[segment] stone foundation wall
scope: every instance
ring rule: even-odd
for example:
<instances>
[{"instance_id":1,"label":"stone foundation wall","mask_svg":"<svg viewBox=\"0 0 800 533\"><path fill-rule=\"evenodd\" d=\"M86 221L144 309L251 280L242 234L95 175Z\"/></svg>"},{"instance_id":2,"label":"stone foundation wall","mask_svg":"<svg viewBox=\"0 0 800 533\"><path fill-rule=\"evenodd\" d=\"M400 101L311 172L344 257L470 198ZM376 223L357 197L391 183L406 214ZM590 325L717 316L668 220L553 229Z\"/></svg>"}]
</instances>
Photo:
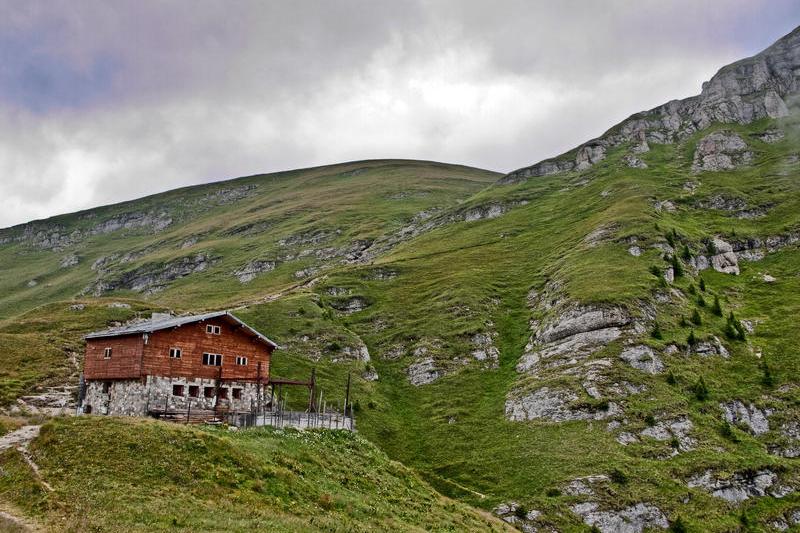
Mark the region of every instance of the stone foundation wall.
<instances>
[{"instance_id":1,"label":"stone foundation wall","mask_svg":"<svg viewBox=\"0 0 800 533\"><path fill-rule=\"evenodd\" d=\"M258 387L256 383L249 382L223 381L217 389L217 380L199 378L195 379L148 376L143 384L142 380L87 381L84 413L89 406L91 414L104 414L116 416L146 416L150 409L164 410L165 406L169 410L184 411L191 405L191 409L210 410L218 407L238 411L249 411L252 406L258 406ZM263 385L265 401L269 400L269 388ZM181 395L174 394L176 385L184 387ZM225 390L228 398L216 397L219 390ZM197 396L190 396L190 387L197 387ZM205 393L207 388L213 389L213 396L207 397ZM104 383L108 383L108 393L103 393ZM234 398L234 389L239 389L239 398Z\"/></svg>"}]
</instances>

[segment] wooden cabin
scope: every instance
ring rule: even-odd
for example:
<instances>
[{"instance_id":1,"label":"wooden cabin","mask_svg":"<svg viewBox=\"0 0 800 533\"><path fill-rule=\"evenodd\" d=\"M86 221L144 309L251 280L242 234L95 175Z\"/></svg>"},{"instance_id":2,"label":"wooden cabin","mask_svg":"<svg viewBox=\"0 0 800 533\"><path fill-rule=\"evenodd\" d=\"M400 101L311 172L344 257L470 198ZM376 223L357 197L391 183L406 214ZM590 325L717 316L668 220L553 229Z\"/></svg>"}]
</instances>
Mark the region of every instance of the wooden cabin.
<instances>
[{"instance_id":1,"label":"wooden cabin","mask_svg":"<svg viewBox=\"0 0 800 533\"><path fill-rule=\"evenodd\" d=\"M177 317L165 314L154 314L150 320L97 332L87 335L84 365L85 392L82 409L85 413L144 416L155 412L197 410L217 410L245 412L260 404L264 397L264 387L269 380L271 354L278 345L227 311Z\"/></svg>"}]
</instances>

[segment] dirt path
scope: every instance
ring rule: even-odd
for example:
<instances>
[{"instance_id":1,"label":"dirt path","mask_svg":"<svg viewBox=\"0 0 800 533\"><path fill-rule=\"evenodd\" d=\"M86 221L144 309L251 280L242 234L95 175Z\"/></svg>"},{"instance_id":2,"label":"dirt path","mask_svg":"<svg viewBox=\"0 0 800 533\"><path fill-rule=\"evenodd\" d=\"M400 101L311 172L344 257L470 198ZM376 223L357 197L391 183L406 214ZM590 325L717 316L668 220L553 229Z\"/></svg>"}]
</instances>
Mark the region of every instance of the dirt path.
<instances>
[{"instance_id":1,"label":"dirt path","mask_svg":"<svg viewBox=\"0 0 800 533\"><path fill-rule=\"evenodd\" d=\"M13 447L24 447L38 435L40 430L41 425L27 425L0 437L0 451Z\"/></svg>"}]
</instances>

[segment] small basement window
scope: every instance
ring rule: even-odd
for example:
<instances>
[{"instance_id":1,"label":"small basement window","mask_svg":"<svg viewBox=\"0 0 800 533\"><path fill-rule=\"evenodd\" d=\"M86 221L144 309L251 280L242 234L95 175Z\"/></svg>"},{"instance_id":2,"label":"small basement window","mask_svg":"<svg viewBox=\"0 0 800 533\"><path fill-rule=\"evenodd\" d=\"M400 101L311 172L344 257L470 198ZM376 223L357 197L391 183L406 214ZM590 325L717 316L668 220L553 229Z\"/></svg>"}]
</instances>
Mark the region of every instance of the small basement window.
<instances>
[{"instance_id":1,"label":"small basement window","mask_svg":"<svg viewBox=\"0 0 800 533\"><path fill-rule=\"evenodd\" d=\"M236 364L239 365L244 366L248 364L248 358L243 356L237 356L236 359Z\"/></svg>"},{"instance_id":2,"label":"small basement window","mask_svg":"<svg viewBox=\"0 0 800 533\"><path fill-rule=\"evenodd\" d=\"M179 396L183 397L184 395L184 385L177 385L177 384L172 386L172 392L173 396Z\"/></svg>"},{"instance_id":3,"label":"small basement window","mask_svg":"<svg viewBox=\"0 0 800 533\"><path fill-rule=\"evenodd\" d=\"M220 335L221 333L221 327L217 325L213 325L209 324L206 327L206 332L209 334Z\"/></svg>"},{"instance_id":4,"label":"small basement window","mask_svg":"<svg viewBox=\"0 0 800 533\"><path fill-rule=\"evenodd\" d=\"M106 359L110 359L112 355L112 348L110 347L106 347L104 350L104 358Z\"/></svg>"},{"instance_id":5,"label":"small basement window","mask_svg":"<svg viewBox=\"0 0 800 533\"><path fill-rule=\"evenodd\" d=\"M204 387L204 397L209 398L211 398L215 396L215 388L213 387Z\"/></svg>"},{"instance_id":6,"label":"small basement window","mask_svg":"<svg viewBox=\"0 0 800 533\"><path fill-rule=\"evenodd\" d=\"M233 388L232 391L232 395L233 399L241 399L242 393L242 389L240 388Z\"/></svg>"},{"instance_id":7,"label":"small basement window","mask_svg":"<svg viewBox=\"0 0 800 533\"><path fill-rule=\"evenodd\" d=\"M189 396L191 397L195 397L195 398L199 396L199 386L194 385L190 385L189 388Z\"/></svg>"},{"instance_id":8,"label":"small basement window","mask_svg":"<svg viewBox=\"0 0 800 533\"><path fill-rule=\"evenodd\" d=\"M182 352L183 351L179 348L170 348L169 353L169 357L177 359L181 358Z\"/></svg>"},{"instance_id":9,"label":"small basement window","mask_svg":"<svg viewBox=\"0 0 800 533\"><path fill-rule=\"evenodd\" d=\"M204 353L203 355L202 364L210 366L222 366L222 355L220 354Z\"/></svg>"},{"instance_id":10,"label":"small basement window","mask_svg":"<svg viewBox=\"0 0 800 533\"><path fill-rule=\"evenodd\" d=\"M220 388L219 391L219 398L223 399L227 399L228 397L228 389L226 388Z\"/></svg>"}]
</instances>

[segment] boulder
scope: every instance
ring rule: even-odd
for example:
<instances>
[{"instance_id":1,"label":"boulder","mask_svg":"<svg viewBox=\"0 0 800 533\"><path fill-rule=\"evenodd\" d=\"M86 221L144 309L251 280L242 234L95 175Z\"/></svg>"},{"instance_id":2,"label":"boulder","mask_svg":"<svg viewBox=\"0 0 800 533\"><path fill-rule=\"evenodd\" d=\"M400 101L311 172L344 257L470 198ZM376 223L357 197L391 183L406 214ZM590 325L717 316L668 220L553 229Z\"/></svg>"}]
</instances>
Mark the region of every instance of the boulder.
<instances>
[{"instance_id":1,"label":"boulder","mask_svg":"<svg viewBox=\"0 0 800 533\"><path fill-rule=\"evenodd\" d=\"M411 384L417 386L428 384L433 382L440 378L443 373L437 368L433 358L428 357L410 365L407 370L408 379Z\"/></svg>"},{"instance_id":2,"label":"boulder","mask_svg":"<svg viewBox=\"0 0 800 533\"><path fill-rule=\"evenodd\" d=\"M659 508L651 504L645 503L638 503L632 506L619 510L611 510L601 511L598 503L588 502L571 505L571 511L582 518L585 524L597 528L603 533L641 533L645 530L658 528L665 529L669 527L668 519Z\"/></svg>"},{"instance_id":3,"label":"boulder","mask_svg":"<svg viewBox=\"0 0 800 533\"><path fill-rule=\"evenodd\" d=\"M704 137L698 143L694 156L692 167L693 172L708 171L719 171L732 170L738 167L752 163L753 153L749 151L746 143L740 136L732 132L717 131Z\"/></svg>"},{"instance_id":4,"label":"boulder","mask_svg":"<svg viewBox=\"0 0 800 533\"><path fill-rule=\"evenodd\" d=\"M663 372L664 368L663 363L651 347L644 345L638 345L625 348L619 357L633 367L649 374L657 374Z\"/></svg>"},{"instance_id":5,"label":"boulder","mask_svg":"<svg viewBox=\"0 0 800 533\"><path fill-rule=\"evenodd\" d=\"M739 400L735 400L727 403L721 403L720 406L723 412L723 418L730 424L746 426L751 433L755 435L762 435L770 430L768 418L773 412L769 409L760 409L752 404L745 404Z\"/></svg>"}]
</instances>

